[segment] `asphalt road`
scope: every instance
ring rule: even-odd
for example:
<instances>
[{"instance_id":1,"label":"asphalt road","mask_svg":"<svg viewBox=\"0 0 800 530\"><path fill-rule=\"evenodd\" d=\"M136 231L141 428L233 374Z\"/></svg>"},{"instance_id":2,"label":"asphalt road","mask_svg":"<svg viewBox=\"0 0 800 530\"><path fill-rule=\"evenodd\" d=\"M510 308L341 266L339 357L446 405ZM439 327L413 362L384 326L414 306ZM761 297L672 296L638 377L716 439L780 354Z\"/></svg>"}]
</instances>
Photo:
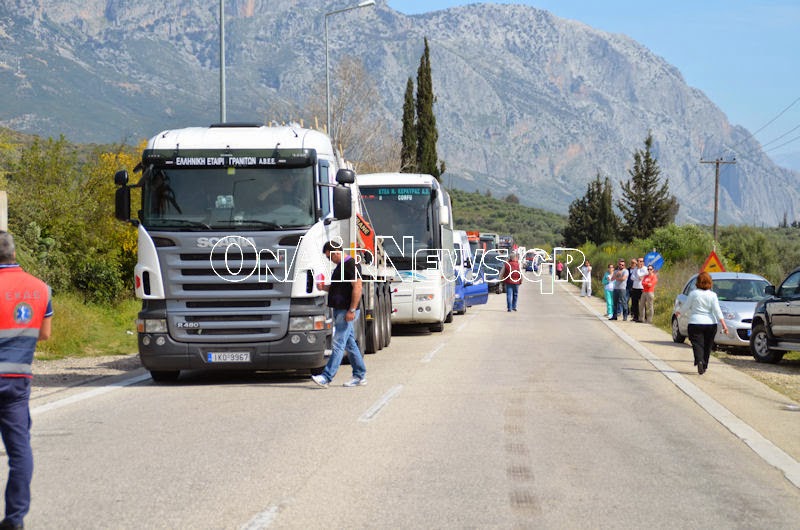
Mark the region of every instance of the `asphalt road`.
<instances>
[{"instance_id":1,"label":"asphalt road","mask_svg":"<svg viewBox=\"0 0 800 530\"><path fill-rule=\"evenodd\" d=\"M367 358L368 386L343 389L351 370L345 364L330 389L317 388L306 375L214 375L192 373L173 386L156 385L138 371L111 386L80 387L32 405L35 467L32 509L25 528L169 529L358 528L796 528L800 525L800 485L792 480L797 456L788 456L788 467L777 467L702 404L708 383L689 370L659 368L659 363L620 335L569 287L544 296L531 283L521 288L519 312L507 313L503 295L491 295L489 305L471 308L439 334L405 330L395 335L389 348ZM696 396L676 382L693 380ZM722 378L714 363L708 376Z\"/></svg>"}]
</instances>

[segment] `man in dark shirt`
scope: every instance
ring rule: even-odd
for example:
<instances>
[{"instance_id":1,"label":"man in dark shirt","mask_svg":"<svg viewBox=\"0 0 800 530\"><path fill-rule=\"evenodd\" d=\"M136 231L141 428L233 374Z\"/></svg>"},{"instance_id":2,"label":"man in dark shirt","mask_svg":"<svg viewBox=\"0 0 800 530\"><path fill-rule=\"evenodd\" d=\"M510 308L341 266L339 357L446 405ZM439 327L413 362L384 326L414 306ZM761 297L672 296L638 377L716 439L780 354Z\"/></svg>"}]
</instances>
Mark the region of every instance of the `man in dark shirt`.
<instances>
[{"instance_id":1,"label":"man in dark shirt","mask_svg":"<svg viewBox=\"0 0 800 530\"><path fill-rule=\"evenodd\" d=\"M330 261L336 265L333 272L330 286L318 281L317 288L328 292L328 305L333 309L334 319L334 333L332 341L332 353L322 374L311 376L314 383L326 388L334 377L340 366L346 349L352 369L352 379L343 385L349 387L367 385L366 370L362 354L355 340L353 323L359 316L360 312L358 308L362 292L361 268L355 261L330 241L323 246L323 252Z\"/></svg>"}]
</instances>

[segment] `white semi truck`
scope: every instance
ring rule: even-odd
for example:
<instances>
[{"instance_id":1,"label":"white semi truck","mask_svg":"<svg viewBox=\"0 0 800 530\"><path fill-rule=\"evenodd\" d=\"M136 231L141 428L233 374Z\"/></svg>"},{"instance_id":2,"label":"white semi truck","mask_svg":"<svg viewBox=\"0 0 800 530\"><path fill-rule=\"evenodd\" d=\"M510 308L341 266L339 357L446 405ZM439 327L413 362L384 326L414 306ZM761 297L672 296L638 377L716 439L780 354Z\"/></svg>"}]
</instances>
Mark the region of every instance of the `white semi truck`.
<instances>
[{"instance_id":1,"label":"white semi truck","mask_svg":"<svg viewBox=\"0 0 800 530\"><path fill-rule=\"evenodd\" d=\"M370 354L389 344L391 336L391 295L385 255L380 247L361 250L371 227L361 212L355 175L334 151L329 138L321 132L292 126L221 125L163 131L150 139L136 170L142 172L137 184L130 184L127 170L116 172L116 217L138 227L138 262L135 268L135 291L143 306L137 320L139 354L155 381L175 381L182 370L308 370L315 374L323 369L332 331L326 293L315 288L320 274L330 280L332 266L321 252L327 240L339 241L361 263L364 276L361 321L355 324L361 348ZM142 201L137 219L131 219L131 188L141 188Z\"/></svg>"}]
</instances>

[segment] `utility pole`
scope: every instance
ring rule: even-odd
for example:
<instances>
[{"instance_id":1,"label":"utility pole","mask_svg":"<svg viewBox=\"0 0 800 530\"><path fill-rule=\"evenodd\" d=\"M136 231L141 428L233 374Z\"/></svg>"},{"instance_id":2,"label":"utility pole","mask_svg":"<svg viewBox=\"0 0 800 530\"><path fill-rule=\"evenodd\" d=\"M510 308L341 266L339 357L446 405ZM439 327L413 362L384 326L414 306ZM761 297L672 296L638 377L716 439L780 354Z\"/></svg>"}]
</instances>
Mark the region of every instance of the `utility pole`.
<instances>
[{"instance_id":1,"label":"utility pole","mask_svg":"<svg viewBox=\"0 0 800 530\"><path fill-rule=\"evenodd\" d=\"M715 198L714 207L713 230L713 236L714 244L716 247L717 237L717 225L718 215L719 193L720 164L736 164L735 158L730 161L725 161L721 158L718 158L712 161L700 160L700 163L711 163L715 164Z\"/></svg>"}]
</instances>

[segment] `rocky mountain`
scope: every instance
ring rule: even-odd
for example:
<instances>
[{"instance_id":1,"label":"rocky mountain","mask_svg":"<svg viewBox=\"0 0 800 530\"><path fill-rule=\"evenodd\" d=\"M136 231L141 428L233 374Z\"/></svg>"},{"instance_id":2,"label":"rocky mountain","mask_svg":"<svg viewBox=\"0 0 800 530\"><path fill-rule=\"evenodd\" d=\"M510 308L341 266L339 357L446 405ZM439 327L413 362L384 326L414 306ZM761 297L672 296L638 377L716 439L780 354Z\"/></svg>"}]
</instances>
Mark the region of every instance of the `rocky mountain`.
<instances>
[{"instance_id":1,"label":"rocky mountain","mask_svg":"<svg viewBox=\"0 0 800 530\"><path fill-rule=\"evenodd\" d=\"M687 85L677 69L623 34L608 34L527 6L479 4L413 16L401 15L379 0L375 6L329 17L329 50L332 64L346 56L360 57L381 92L379 116L399 134L406 79L415 78L425 36L429 39L439 134L439 156L447 163L444 184L470 190L491 190L495 196L513 192L526 204L566 214L568 203L585 193L587 183L599 174L616 182L627 179L633 156L651 130L659 165L681 205L678 221L710 224L713 218L714 166L699 161L736 157L736 164L721 166L719 222L770 225L800 217L798 182L800 174L777 166L765 155L747 130L730 124L724 114L702 92ZM166 128L208 124L219 120L219 3L184 0L5 0L0 7L0 125L17 130L83 142L136 142ZM325 79L324 14L357 3L340 0L226 0L227 121L263 121L288 118Z\"/></svg>"}]
</instances>

